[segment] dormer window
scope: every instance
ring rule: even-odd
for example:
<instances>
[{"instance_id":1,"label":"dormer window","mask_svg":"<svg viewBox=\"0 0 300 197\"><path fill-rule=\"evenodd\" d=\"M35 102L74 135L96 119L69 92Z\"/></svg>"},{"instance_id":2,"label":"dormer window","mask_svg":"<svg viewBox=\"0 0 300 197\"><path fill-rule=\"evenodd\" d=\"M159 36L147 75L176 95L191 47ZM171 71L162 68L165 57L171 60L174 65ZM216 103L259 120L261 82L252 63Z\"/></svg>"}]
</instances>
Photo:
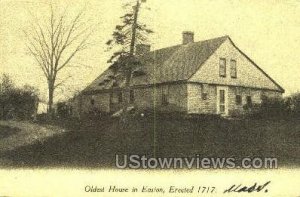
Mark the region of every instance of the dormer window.
<instances>
[{"instance_id":1,"label":"dormer window","mask_svg":"<svg viewBox=\"0 0 300 197\"><path fill-rule=\"evenodd\" d=\"M220 58L219 63L219 76L222 77L226 77L226 59L224 58Z\"/></svg>"},{"instance_id":2,"label":"dormer window","mask_svg":"<svg viewBox=\"0 0 300 197\"><path fill-rule=\"evenodd\" d=\"M231 59L230 62L230 72L231 78L237 78L237 73L236 60Z\"/></svg>"}]
</instances>

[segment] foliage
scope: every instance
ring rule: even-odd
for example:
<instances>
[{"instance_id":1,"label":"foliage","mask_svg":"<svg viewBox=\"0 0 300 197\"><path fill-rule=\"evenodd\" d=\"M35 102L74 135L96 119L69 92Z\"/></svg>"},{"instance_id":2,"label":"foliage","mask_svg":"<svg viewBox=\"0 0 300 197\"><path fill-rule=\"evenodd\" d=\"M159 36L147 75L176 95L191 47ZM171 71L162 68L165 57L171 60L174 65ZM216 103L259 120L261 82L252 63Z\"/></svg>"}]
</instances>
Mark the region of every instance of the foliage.
<instances>
[{"instance_id":1,"label":"foliage","mask_svg":"<svg viewBox=\"0 0 300 197\"><path fill-rule=\"evenodd\" d=\"M111 65L110 68L115 74L120 73L125 76L126 86L129 86L130 81L132 76L132 72L135 67L139 66L138 58L135 57L135 48L137 44L146 44L148 41L148 35L154 32L150 29L147 26L138 20L138 16L141 8L141 4L140 0L137 0L136 5L129 4L126 6L132 6L132 8L124 15L120 17L121 21L122 21L120 25L116 25L115 29L112 35L112 39L107 41L108 50L112 50L113 48L117 49L108 61ZM116 81L114 76L112 80Z\"/></svg>"},{"instance_id":2,"label":"foliage","mask_svg":"<svg viewBox=\"0 0 300 197\"><path fill-rule=\"evenodd\" d=\"M110 63L119 62L124 62L124 60L131 60L127 57L134 56L135 48L136 44L144 44L148 42L148 35L154 32L151 29L147 28L147 26L138 20L138 16L141 6L141 4L138 0L137 3L129 12L124 15L120 17L122 21L120 25L116 25L115 29L112 35L112 39L108 40L106 44L108 45L108 49L110 50L115 47L119 47L120 49L118 51L114 52L108 62Z\"/></svg>"},{"instance_id":3,"label":"foliage","mask_svg":"<svg viewBox=\"0 0 300 197\"><path fill-rule=\"evenodd\" d=\"M70 114L70 107L65 103L67 102L58 102L57 105L57 115L61 118L65 118L69 116Z\"/></svg>"},{"instance_id":4,"label":"foliage","mask_svg":"<svg viewBox=\"0 0 300 197\"><path fill-rule=\"evenodd\" d=\"M262 98L262 102L259 104L254 104L250 107L246 105L243 108L247 110L251 113L247 114L252 117L259 118L288 118L292 116L299 115L300 113L300 94L296 94L285 98L277 97L269 97L263 96Z\"/></svg>"},{"instance_id":5,"label":"foliage","mask_svg":"<svg viewBox=\"0 0 300 197\"><path fill-rule=\"evenodd\" d=\"M269 98L264 96L263 98L262 96L262 102L260 110L263 114L267 115L276 116L281 116L285 113L287 112L287 107L285 102L284 99L279 97L280 98L274 97L276 98Z\"/></svg>"},{"instance_id":6,"label":"foliage","mask_svg":"<svg viewBox=\"0 0 300 197\"><path fill-rule=\"evenodd\" d=\"M134 69L140 65L140 63L135 53L136 44L146 44L147 40L149 34L153 33L153 31L147 28L147 26L139 21L138 18L141 7L141 5L144 1L137 0L135 5L127 4L132 7L124 16L120 17L122 21L121 25L116 25L115 29L112 35L112 39L107 41L108 49L116 48L118 49L111 57L107 62L111 64L110 68L114 73L111 79L113 86L119 86L117 76L119 73L124 79L124 91L130 92L130 83L133 73ZM125 122L127 111L129 104L126 98L123 104L123 108L122 121Z\"/></svg>"},{"instance_id":7,"label":"foliage","mask_svg":"<svg viewBox=\"0 0 300 197\"><path fill-rule=\"evenodd\" d=\"M290 96L288 100L288 101L290 104L290 109L292 113L296 115L300 115L300 93L298 93L300 92L296 93Z\"/></svg>"},{"instance_id":8,"label":"foliage","mask_svg":"<svg viewBox=\"0 0 300 197\"><path fill-rule=\"evenodd\" d=\"M13 82L8 75L4 74L0 82L0 119L8 119L12 118L23 119L30 119L35 113L37 108L38 96L38 92L34 87L27 85L26 85L21 88L17 88L14 84Z\"/></svg>"}]
</instances>

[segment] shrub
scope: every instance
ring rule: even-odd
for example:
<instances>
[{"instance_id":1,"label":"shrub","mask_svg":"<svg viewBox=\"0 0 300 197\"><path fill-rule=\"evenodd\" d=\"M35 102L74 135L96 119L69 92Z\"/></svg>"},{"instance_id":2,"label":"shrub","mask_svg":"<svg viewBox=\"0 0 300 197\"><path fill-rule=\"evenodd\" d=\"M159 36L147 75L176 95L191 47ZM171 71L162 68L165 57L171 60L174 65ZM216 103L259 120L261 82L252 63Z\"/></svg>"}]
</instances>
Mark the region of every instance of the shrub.
<instances>
[{"instance_id":1,"label":"shrub","mask_svg":"<svg viewBox=\"0 0 300 197\"><path fill-rule=\"evenodd\" d=\"M21 88L17 88L9 77L8 75L3 75L0 82L0 119L30 119L35 113L37 109L38 93L38 91L34 88L30 86L26 85Z\"/></svg>"},{"instance_id":2,"label":"shrub","mask_svg":"<svg viewBox=\"0 0 300 197\"><path fill-rule=\"evenodd\" d=\"M300 115L300 93L298 93L291 95L289 98L289 108L292 114L295 115Z\"/></svg>"},{"instance_id":3,"label":"shrub","mask_svg":"<svg viewBox=\"0 0 300 197\"><path fill-rule=\"evenodd\" d=\"M247 116L253 118L281 118L287 115L288 113L288 107L287 103L283 98L277 97L269 97L263 96L262 98L262 102L259 104L253 104L251 108L246 106L243 108L248 110L248 112Z\"/></svg>"},{"instance_id":4,"label":"shrub","mask_svg":"<svg viewBox=\"0 0 300 197\"><path fill-rule=\"evenodd\" d=\"M284 99L275 97L274 98L264 97L262 98L261 109L260 107L261 112L267 115L278 116L276 115L281 115L285 114L287 108L285 104Z\"/></svg>"},{"instance_id":5,"label":"shrub","mask_svg":"<svg viewBox=\"0 0 300 197\"><path fill-rule=\"evenodd\" d=\"M58 102L57 105L57 114L59 118L67 118L71 115L70 111L70 107L65 103L67 102Z\"/></svg>"}]
</instances>

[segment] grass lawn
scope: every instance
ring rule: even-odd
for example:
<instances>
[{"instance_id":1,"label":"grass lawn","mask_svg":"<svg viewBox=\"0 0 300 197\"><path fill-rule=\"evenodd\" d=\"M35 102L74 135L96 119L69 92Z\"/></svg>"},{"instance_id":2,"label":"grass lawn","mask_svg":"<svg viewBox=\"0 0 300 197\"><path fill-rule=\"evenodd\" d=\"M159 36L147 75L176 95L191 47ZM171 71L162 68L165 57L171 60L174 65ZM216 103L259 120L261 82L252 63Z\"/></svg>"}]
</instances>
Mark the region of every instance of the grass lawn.
<instances>
[{"instance_id":1,"label":"grass lawn","mask_svg":"<svg viewBox=\"0 0 300 197\"><path fill-rule=\"evenodd\" d=\"M0 125L0 140L3 140L1 139L6 138L19 132L21 130L18 128L14 128L7 126Z\"/></svg>"},{"instance_id":2,"label":"grass lawn","mask_svg":"<svg viewBox=\"0 0 300 197\"><path fill-rule=\"evenodd\" d=\"M119 125L117 120L108 120L96 122L88 122L84 123L74 122L66 122L60 124L60 128L64 128L67 132L58 132L61 134L49 136L43 140L37 140L33 143L17 147L13 149L0 152L3 167L93 167L97 168L110 167L114 167L115 161L115 154L128 154L153 155L154 149L154 135L157 137L156 156L164 157L177 156L183 157L199 155L201 157L234 157L238 159L244 157L277 157L279 166L284 166L289 165L296 166L300 165L300 119L280 120L208 120L158 119L151 119L131 120L129 124L125 127Z\"/></svg>"}]
</instances>

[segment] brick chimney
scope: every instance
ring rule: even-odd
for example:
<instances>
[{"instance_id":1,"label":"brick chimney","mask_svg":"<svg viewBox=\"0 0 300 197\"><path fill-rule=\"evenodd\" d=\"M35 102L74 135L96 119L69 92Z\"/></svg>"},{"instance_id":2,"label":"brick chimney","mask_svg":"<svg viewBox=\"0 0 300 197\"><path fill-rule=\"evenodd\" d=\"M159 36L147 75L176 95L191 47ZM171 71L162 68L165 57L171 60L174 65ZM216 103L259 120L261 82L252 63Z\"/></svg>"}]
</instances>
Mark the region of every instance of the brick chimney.
<instances>
[{"instance_id":1,"label":"brick chimney","mask_svg":"<svg viewBox=\"0 0 300 197\"><path fill-rule=\"evenodd\" d=\"M150 52L151 46L146 44L137 44L136 47L136 54L137 56L145 54L149 52Z\"/></svg>"},{"instance_id":2,"label":"brick chimney","mask_svg":"<svg viewBox=\"0 0 300 197\"><path fill-rule=\"evenodd\" d=\"M194 33L191 31L184 31L182 34L183 37L182 40L183 38L182 43L184 45L189 43L193 43L194 41Z\"/></svg>"}]
</instances>

